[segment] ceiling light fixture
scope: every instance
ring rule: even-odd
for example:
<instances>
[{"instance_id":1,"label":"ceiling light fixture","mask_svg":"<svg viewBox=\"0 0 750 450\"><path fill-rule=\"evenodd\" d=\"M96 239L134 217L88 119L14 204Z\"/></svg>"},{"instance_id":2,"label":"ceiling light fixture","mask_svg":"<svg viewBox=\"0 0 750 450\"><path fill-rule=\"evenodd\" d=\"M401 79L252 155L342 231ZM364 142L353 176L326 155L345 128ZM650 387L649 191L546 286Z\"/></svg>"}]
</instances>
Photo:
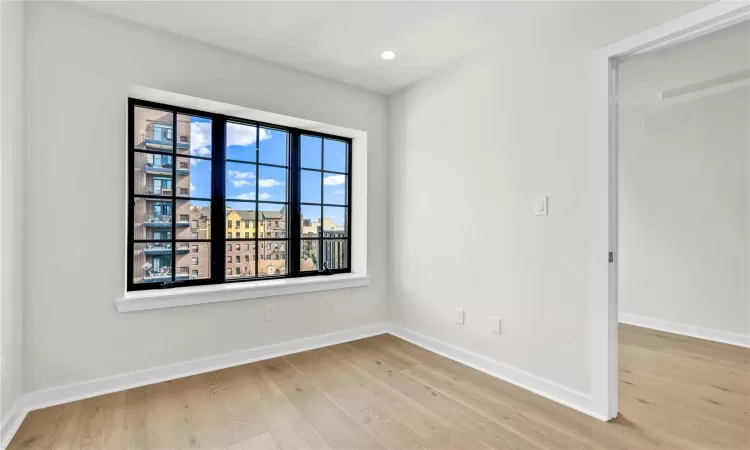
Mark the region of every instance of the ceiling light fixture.
<instances>
[{"instance_id":1,"label":"ceiling light fixture","mask_svg":"<svg viewBox=\"0 0 750 450\"><path fill-rule=\"evenodd\" d=\"M396 57L396 53L392 51L388 50L389 51L384 51L381 55L382 58L386 60L391 60L395 58Z\"/></svg>"}]
</instances>

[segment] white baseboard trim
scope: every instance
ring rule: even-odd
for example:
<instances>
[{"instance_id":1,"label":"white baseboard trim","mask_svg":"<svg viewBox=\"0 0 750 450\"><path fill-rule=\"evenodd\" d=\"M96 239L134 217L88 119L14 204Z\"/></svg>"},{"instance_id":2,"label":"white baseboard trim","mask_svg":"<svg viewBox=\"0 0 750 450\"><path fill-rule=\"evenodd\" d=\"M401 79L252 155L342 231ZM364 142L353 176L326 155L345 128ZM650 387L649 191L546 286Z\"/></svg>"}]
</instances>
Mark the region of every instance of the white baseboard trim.
<instances>
[{"instance_id":1,"label":"white baseboard trim","mask_svg":"<svg viewBox=\"0 0 750 450\"><path fill-rule=\"evenodd\" d=\"M624 313L619 313L619 323L621 323L638 326L676 334L714 341L727 344L750 348L750 335L745 335L713 329L704 328L685 324L681 324Z\"/></svg>"},{"instance_id":2,"label":"white baseboard trim","mask_svg":"<svg viewBox=\"0 0 750 450\"><path fill-rule=\"evenodd\" d=\"M388 332L415 345L490 375L588 415L602 421L607 421L609 418L595 412L592 397L584 393L574 390L508 365L446 343L406 329L397 325L392 325Z\"/></svg>"},{"instance_id":3,"label":"white baseboard trim","mask_svg":"<svg viewBox=\"0 0 750 450\"><path fill-rule=\"evenodd\" d=\"M380 323L367 326L224 354L108 377L26 393L16 401L11 411L3 421L0 433L0 450L4 450L20 426L27 413L34 410L138 387L208 372L351 341L381 334L389 333L423 348L512 384L603 421L609 419L594 412L592 398L587 395L505 364L392 324Z\"/></svg>"},{"instance_id":4,"label":"white baseboard trim","mask_svg":"<svg viewBox=\"0 0 750 450\"><path fill-rule=\"evenodd\" d=\"M23 409L21 400L19 397L13 404L10 410L2 420L2 424L0 424L0 449L5 450L22 423L28 411Z\"/></svg>"},{"instance_id":5,"label":"white baseboard trim","mask_svg":"<svg viewBox=\"0 0 750 450\"><path fill-rule=\"evenodd\" d=\"M234 352L108 377L26 393L14 405L15 414L2 424L2 443L0 449L4 450L29 411L138 387L263 360L351 341L381 334L387 333L389 328L384 322L363 327L320 335Z\"/></svg>"}]
</instances>

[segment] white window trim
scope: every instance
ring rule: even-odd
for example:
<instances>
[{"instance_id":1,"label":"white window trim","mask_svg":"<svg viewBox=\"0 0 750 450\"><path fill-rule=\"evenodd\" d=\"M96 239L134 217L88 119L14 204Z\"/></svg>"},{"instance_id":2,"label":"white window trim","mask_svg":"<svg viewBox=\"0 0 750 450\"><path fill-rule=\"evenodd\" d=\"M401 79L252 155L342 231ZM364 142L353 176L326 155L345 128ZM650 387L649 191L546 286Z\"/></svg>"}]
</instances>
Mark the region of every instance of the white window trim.
<instances>
[{"instance_id":1,"label":"white window trim","mask_svg":"<svg viewBox=\"0 0 750 450\"><path fill-rule=\"evenodd\" d=\"M123 280L123 295L114 301L119 312L128 312L284 295L366 286L370 284L367 268L367 132L258 110L247 107L227 104L140 86L133 85L128 88L127 96L155 102L269 123L351 138L352 144L352 203L350 207L352 236L351 241L351 273L343 274L228 283L222 284L127 292L127 266ZM123 189L123 216L127 218L127 185ZM127 237L124 236L123 250L127 251ZM127 166L128 145L123 155ZM123 106L127 123L127 107ZM127 260L125 252L122 260ZM122 98L125 105L128 99Z\"/></svg>"},{"instance_id":2,"label":"white window trim","mask_svg":"<svg viewBox=\"0 0 750 450\"><path fill-rule=\"evenodd\" d=\"M254 282L236 282L223 284L198 286L160 290L151 290L128 292L121 298L114 301L119 312L129 312L230 301L331 290L366 286L370 284L370 277L351 273L326 276L320 276L253 281Z\"/></svg>"}]
</instances>

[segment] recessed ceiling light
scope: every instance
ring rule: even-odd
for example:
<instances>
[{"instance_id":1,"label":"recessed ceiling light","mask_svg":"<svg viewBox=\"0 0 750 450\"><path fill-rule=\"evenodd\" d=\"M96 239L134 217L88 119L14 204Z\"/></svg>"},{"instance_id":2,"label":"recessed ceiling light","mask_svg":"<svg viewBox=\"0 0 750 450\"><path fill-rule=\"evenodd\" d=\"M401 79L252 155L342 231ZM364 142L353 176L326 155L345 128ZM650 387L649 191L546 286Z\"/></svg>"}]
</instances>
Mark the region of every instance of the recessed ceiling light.
<instances>
[{"instance_id":1,"label":"recessed ceiling light","mask_svg":"<svg viewBox=\"0 0 750 450\"><path fill-rule=\"evenodd\" d=\"M389 51L384 51L381 55L382 58L386 60L391 60L395 58L396 57L396 53L392 51L388 50Z\"/></svg>"}]
</instances>

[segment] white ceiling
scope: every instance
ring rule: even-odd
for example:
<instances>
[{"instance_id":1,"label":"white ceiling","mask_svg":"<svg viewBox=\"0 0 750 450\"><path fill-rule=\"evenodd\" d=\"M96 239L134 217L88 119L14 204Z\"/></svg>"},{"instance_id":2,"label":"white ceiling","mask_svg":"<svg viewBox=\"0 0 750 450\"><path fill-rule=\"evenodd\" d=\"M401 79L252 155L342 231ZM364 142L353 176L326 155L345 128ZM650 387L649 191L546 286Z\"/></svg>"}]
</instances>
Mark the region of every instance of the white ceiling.
<instances>
[{"instance_id":1,"label":"white ceiling","mask_svg":"<svg viewBox=\"0 0 750 450\"><path fill-rule=\"evenodd\" d=\"M105 14L119 17L252 56L268 60L302 71L385 94L398 90L455 62L500 39L517 39L530 32L544 33L559 32L565 27L603 39L602 45L692 10L701 5L695 2L433 2L278 2L220 1L99 1L82 3ZM380 53L388 49L396 51L399 57L392 61L381 60Z\"/></svg>"}]
</instances>

